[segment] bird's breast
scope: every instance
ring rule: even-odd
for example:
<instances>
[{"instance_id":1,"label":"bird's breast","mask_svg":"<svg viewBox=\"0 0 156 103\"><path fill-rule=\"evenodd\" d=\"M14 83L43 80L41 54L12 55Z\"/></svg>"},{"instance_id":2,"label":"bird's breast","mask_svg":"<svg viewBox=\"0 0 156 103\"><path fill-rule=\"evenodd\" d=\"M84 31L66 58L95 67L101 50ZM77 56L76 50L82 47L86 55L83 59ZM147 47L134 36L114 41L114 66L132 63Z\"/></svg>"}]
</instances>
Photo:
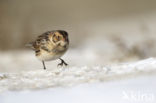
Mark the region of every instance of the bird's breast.
<instances>
[{"instance_id":1,"label":"bird's breast","mask_svg":"<svg viewBox=\"0 0 156 103\"><path fill-rule=\"evenodd\" d=\"M55 60L61 57L66 51L57 52L53 52L52 50L52 52L48 52L43 50L40 50L40 54L38 55L37 56L38 59L42 61L46 61Z\"/></svg>"}]
</instances>

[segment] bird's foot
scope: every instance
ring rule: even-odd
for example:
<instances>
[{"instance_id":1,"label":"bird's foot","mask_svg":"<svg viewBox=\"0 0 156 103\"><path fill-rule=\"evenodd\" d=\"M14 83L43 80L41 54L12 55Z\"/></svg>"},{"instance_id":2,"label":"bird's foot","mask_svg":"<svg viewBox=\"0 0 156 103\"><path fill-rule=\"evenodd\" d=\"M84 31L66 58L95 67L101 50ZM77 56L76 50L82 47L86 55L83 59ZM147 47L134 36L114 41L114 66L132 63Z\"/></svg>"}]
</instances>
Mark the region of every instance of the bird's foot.
<instances>
[{"instance_id":1,"label":"bird's foot","mask_svg":"<svg viewBox=\"0 0 156 103\"><path fill-rule=\"evenodd\" d=\"M60 58L61 61L62 62L57 65L60 66L62 67L63 65L67 66L68 65L64 60Z\"/></svg>"}]
</instances>

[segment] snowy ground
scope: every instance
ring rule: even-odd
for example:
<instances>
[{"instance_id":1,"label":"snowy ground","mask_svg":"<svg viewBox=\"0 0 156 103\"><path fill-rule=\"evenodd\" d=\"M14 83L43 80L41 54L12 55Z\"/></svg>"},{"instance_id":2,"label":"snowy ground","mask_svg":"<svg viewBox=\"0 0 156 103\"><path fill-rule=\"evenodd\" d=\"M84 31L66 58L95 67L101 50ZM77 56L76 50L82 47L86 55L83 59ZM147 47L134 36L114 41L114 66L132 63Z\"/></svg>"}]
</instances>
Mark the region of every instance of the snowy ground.
<instances>
[{"instance_id":1,"label":"snowy ground","mask_svg":"<svg viewBox=\"0 0 156 103\"><path fill-rule=\"evenodd\" d=\"M156 99L156 58L151 58L134 62L124 63L120 63L104 65L99 65L98 63L102 64L102 60L97 57L94 52L89 52L92 53L87 55L83 52L81 56L80 54L69 59L67 59L68 54L64 57L67 62L71 64L69 67L57 68L56 67L58 61L50 62L46 63L48 68L45 72L42 67L42 64L33 57L31 52L19 52L15 51L15 53L3 53L1 61L1 67L2 69L0 75L0 103L35 103L33 102L44 103L42 102L50 103L52 102L59 103L63 102L68 103L89 103L87 102L94 103L96 102L101 103L107 101L107 103L111 103L117 101L121 103L129 103L133 102L140 103L155 103ZM70 55L76 55L75 51L69 51ZM75 59L81 60L76 64L77 60ZM84 57L83 62L80 58ZM96 63L93 62L97 59ZM11 65L5 65L9 63Z\"/></svg>"},{"instance_id":2,"label":"snowy ground","mask_svg":"<svg viewBox=\"0 0 156 103\"><path fill-rule=\"evenodd\" d=\"M149 59L133 63L115 65L111 66L101 66L89 67L85 66L81 67L69 67L59 68L51 70L46 70L40 69L42 70L26 71L18 73L1 73L0 78L0 91L13 90L25 90L49 88L53 87L72 86L84 83L104 82L105 81L117 79L120 79L132 76L147 74L151 74L156 73L156 59L151 58Z\"/></svg>"},{"instance_id":3,"label":"snowy ground","mask_svg":"<svg viewBox=\"0 0 156 103\"><path fill-rule=\"evenodd\" d=\"M152 75L153 76L146 76L129 79L122 80L109 82L89 84L85 84L69 88L65 88L61 87L54 88L41 90L31 91L22 91L6 92L0 95L0 103L105 103L103 102L110 103L155 103L156 101L156 89L155 91L156 85L156 80L155 78L156 76Z\"/></svg>"}]
</instances>

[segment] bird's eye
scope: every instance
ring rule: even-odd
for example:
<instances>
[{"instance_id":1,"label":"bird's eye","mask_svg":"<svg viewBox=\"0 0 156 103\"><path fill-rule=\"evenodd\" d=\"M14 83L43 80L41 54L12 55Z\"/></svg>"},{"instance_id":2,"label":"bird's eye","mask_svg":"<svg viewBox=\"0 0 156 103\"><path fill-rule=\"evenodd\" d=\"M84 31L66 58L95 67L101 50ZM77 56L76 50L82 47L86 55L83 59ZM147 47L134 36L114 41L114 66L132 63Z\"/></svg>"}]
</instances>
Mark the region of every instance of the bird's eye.
<instances>
[{"instance_id":1,"label":"bird's eye","mask_svg":"<svg viewBox=\"0 0 156 103\"><path fill-rule=\"evenodd\" d=\"M57 39L60 40L60 36L57 36Z\"/></svg>"}]
</instances>

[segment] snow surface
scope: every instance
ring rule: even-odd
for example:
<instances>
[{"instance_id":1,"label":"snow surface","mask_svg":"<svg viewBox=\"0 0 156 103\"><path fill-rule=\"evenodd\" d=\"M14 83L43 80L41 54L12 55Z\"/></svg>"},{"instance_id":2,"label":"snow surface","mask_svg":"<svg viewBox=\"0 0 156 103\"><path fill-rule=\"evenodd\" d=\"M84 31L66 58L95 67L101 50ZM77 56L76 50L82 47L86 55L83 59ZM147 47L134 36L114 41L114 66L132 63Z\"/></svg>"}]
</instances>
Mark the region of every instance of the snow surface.
<instances>
[{"instance_id":1,"label":"snow surface","mask_svg":"<svg viewBox=\"0 0 156 103\"><path fill-rule=\"evenodd\" d=\"M126 63L119 63L105 64L104 65L105 60L99 59L99 55L95 53L95 51L90 52L86 51L87 55L83 52L81 56L81 51L79 51L79 55L74 51L69 51L69 55L67 52L67 57L71 57L68 60L65 55L64 59L69 63L73 65L67 67L57 68L56 66L58 62L57 61L51 62L46 62L48 70L43 70L42 65L40 61L35 60L34 54L29 52L19 52L19 53L15 51L15 53L3 53L0 60L1 64L0 77L0 103L36 103L34 102L43 103L52 103L50 102L59 103L63 102L68 103L96 103L94 102L101 103L107 101L107 103L111 103L117 101L121 103L147 103L155 103L156 101L156 58L151 58L143 60ZM126 92L128 94L128 98L124 97ZM85 59L81 60L83 56ZM70 56L74 54L76 56ZM98 65L103 63L103 65Z\"/></svg>"},{"instance_id":2,"label":"snow surface","mask_svg":"<svg viewBox=\"0 0 156 103\"><path fill-rule=\"evenodd\" d=\"M156 89L155 91L156 85L155 78L156 76L152 75L154 76L143 76L131 79L125 80L115 81L102 83L86 84L81 85L69 88L58 87L56 88L47 89L35 91L24 91L20 92L18 91L10 92L6 92L0 95L0 103L106 103L152 103L156 103Z\"/></svg>"},{"instance_id":3,"label":"snow surface","mask_svg":"<svg viewBox=\"0 0 156 103\"><path fill-rule=\"evenodd\" d=\"M125 63L116 65L100 66L93 66L89 67L89 66L76 67L72 66L60 68L49 70L42 70L44 69L31 71L26 71L15 73L1 73L0 76L0 91L15 90L26 90L33 89L50 88L54 87L71 86L79 84L86 83L101 82L111 80L124 78L141 74L152 74L156 72L156 59L154 58L150 58L148 59L136 62L130 63Z\"/></svg>"}]
</instances>

